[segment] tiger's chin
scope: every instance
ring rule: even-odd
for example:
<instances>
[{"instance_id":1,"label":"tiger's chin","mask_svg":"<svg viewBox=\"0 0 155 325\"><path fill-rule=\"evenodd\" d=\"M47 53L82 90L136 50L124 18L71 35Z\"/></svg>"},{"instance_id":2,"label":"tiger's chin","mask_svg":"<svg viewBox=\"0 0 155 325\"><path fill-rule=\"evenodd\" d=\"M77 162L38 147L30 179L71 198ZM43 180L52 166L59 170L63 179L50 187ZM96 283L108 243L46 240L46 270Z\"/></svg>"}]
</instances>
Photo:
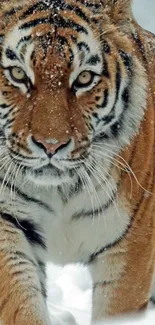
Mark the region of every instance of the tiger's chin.
<instances>
[{"instance_id":1,"label":"tiger's chin","mask_svg":"<svg viewBox=\"0 0 155 325\"><path fill-rule=\"evenodd\" d=\"M48 187L55 186L53 187L59 186L66 183L67 184L71 183L72 182L72 178L69 172L62 172L58 170L55 170L55 167L52 171L52 168L48 169L49 168L40 168L40 169L33 170L35 169L28 169L26 173L26 176L27 180L34 184L34 185L44 187Z\"/></svg>"}]
</instances>

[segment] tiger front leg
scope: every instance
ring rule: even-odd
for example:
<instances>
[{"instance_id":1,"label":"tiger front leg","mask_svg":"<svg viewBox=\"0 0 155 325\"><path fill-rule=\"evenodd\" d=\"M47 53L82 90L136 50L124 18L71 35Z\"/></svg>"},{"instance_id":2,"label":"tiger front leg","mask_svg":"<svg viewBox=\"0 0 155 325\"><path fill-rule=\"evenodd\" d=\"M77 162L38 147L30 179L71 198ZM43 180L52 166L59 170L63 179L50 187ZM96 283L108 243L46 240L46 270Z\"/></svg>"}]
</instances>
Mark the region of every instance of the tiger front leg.
<instances>
[{"instance_id":1,"label":"tiger front leg","mask_svg":"<svg viewBox=\"0 0 155 325\"><path fill-rule=\"evenodd\" d=\"M0 321L4 325L51 325L48 315L37 270L38 267L37 262L33 255L32 248L23 232L23 231L14 226L11 222L7 221L0 217Z\"/></svg>"},{"instance_id":2,"label":"tiger front leg","mask_svg":"<svg viewBox=\"0 0 155 325\"><path fill-rule=\"evenodd\" d=\"M151 255L151 248L149 251L149 246L140 246L136 245L132 245L132 249L127 250L120 247L114 248L95 257L92 260L89 266L92 276L94 284L93 289L93 305L92 320L94 321L103 319L109 317L114 317L143 310L147 307L149 301L153 274L154 262Z\"/></svg>"}]
</instances>

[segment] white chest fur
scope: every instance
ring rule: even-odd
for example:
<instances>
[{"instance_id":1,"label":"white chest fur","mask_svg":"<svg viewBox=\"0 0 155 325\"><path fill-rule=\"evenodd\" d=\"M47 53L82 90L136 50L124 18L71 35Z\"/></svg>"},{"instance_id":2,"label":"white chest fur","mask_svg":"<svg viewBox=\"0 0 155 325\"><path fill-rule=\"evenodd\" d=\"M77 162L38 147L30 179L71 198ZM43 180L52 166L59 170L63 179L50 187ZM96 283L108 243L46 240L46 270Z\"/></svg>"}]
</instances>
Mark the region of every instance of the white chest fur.
<instances>
[{"instance_id":1,"label":"white chest fur","mask_svg":"<svg viewBox=\"0 0 155 325\"><path fill-rule=\"evenodd\" d=\"M47 243L48 259L57 264L64 264L80 262L83 263L87 263L91 255L100 250L116 242L123 235L130 224L131 220L127 210L117 196L115 192L117 188L115 181L111 179L110 187L106 188L106 185L96 187L92 192L83 187L79 193L75 193L67 201L63 200L63 194L61 194L56 190L44 192L40 190L37 193L28 187L23 188L25 194L35 198L35 200L28 201L23 197L17 195L16 200L16 210L18 210L18 215L20 219L26 218L32 220L39 225L44 230ZM11 204L10 207L7 200L7 211L4 206L4 212L11 212ZM6 197L10 194L5 191L5 192Z\"/></svg>"},{"instance_id":2,"label":"white chest fur","mask_svg":"<svg viewBox=\"0 0 155 325\"><path fill-rule=\"evenodd\" d=\"M52 200L54 203L56 214L50 218L49 216L43 219L45 230L47 236L48 250L48 256L54 263L63 264L80 262L85 263L87 262L92 254L107 246L112 244L118 240L126 231L131 221L130 217L126 209L119 200L118 198L105 207L107 208L98 214L85 215L85 211L92 211L91 198L86 191L82 191L82 193L71 199L70 199L68 203L64 205L60 200L57 195L53 196ZM103 207L105 202L107 199L101 188L98 192L98 197ZM83 209L83 215L81 212Z\"/></svg>"}]
</instances>

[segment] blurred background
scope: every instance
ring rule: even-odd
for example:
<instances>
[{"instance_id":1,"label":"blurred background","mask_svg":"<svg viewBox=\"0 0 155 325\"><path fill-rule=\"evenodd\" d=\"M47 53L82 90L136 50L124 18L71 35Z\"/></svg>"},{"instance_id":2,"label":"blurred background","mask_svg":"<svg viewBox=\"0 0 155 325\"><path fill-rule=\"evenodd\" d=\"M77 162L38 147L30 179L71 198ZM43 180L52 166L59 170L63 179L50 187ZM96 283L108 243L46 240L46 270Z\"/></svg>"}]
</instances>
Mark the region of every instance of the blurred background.
<instances>
[{"instance_id":1,"label":"blurred background","mask_svg":"<svg viewBox=\"0 0 155 325\"><path fill-rule=\"evenodd\" d=\"M155 0L133 0L133 10L134 14L140 25L141 25L145 28L155 33Z\"/></svg>"}]
</instances>

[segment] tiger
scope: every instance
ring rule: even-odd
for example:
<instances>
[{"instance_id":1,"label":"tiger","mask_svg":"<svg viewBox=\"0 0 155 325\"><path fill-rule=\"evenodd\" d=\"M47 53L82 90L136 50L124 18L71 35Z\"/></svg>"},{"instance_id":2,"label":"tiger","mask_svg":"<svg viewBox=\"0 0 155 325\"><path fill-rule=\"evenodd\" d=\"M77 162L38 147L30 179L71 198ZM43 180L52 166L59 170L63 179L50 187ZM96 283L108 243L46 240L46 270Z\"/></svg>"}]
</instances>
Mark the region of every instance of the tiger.
<instances>
[{"instance_id":1,"label":"tiger","mask_svg":"<svg viewBox=\"0 0 155 325\"><path fill-rule=\"evenodd\" d=\"M46 275L46 266L49 261L62 266L71 263L80 263L89 269L93 284L92 307L92 323L104 319L141 311L146 309L150 300L155 301L155 150L155 38L153 34L143 29L137 23L132 12L132 0L15 0L1 1L0 14L0 321L2 325L35 325L76 324L70 316L58 315L57 319L49 316L47 306Z\"/></svg>"}]
</instances>

